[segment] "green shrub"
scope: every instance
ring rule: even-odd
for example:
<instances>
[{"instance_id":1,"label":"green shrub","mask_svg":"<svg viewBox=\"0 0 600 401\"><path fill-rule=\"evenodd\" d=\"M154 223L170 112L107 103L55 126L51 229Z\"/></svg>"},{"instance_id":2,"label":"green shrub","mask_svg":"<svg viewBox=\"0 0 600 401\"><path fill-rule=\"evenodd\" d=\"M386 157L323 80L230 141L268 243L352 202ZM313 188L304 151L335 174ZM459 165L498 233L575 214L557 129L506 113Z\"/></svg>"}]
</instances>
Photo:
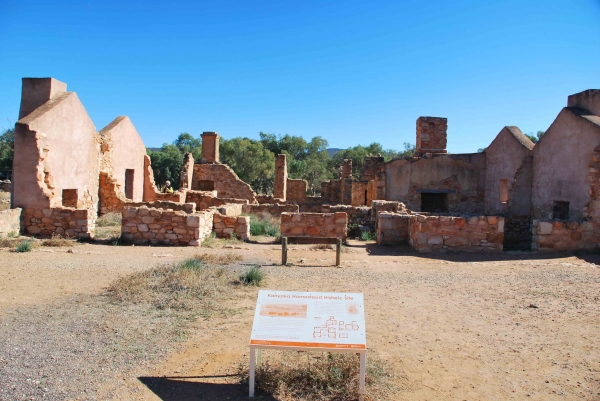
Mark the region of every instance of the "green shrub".
<instances>
[{"instance_id":1,"label":"green shrub","mask_svg":"<svg viewBox=\"0 0 600 401\"><path fill-rule=\"evenodd\" d=\"M202 260L195 258L191 258L185 260L177 266L181 269L193 271L199 271L205 268L205 265Z\"/></svg>"},{"instance_id":2,"label":"green shrub","mask_svg":"<svg viewBox=\"0 0 600 401\"><path fill-rule=\"evenodd\" d=\"M369 241L376 240L376 235L374 232L368 231L362 231L360 234L360 240L365 241Z\"/></svg>"},{"instance_id":3,"label":"green shrub","mask_svg":"<svg viewBox=\"0 0 600 401\"><path fill-rule=\"evenodd\" d=\"M15 252L23 253L24 252L29 252L32 250L32 246L31 241L25 241L21 243L16 247Z\"/></svg>"},{"instance_id":4,"label":"green shrub","mask_svg":"<svg viewBox=\"0 0 600 401\"><path fill-rule=\"evenodd\" d=\"M259 286L264 277L258 266L254 266L248 270L239 277L241 283L246 285Z\"/></svg>"},{"instance_id":5,"label":"green shrub","mask_svg":"<svg viewBox=\"0 0 600 401\"><path fill-rule=\"evenodd\" d=\"M261 235L273 237L279 237L280 235L279 220L272 217L266 217L254 215L250 215L250 234L254 236L259 236Z\"/></svg>"}]
</instances>

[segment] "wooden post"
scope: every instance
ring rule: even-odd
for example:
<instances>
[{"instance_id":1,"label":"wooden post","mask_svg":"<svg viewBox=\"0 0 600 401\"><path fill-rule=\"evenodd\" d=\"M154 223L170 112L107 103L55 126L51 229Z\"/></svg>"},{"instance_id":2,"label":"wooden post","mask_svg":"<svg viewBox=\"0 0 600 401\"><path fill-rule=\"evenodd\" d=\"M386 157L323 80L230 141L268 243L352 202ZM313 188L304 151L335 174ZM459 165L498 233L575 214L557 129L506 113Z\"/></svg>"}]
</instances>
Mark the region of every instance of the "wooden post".
<instances>
[{"instance_id":1,"label":"wooden post","mask_svg":"<svg viewBox=\"0 0 600 401\"><path fill-rule=\"evenodd\" d=\"M336 242L336 265L337 267L341 266L341 251L342 239L338 238Z\"/></svg>"},{"instance_id":2,"label":"wooden post","mask_svg":"<svg viewBox=\"0 0 600 401\"><path fill-rule=\"evenodd\" d=\"M287 248L288 238L286 237L282 237L282 265L284 265L284 267L287 263Z\"/></svg>"}]
</instances>

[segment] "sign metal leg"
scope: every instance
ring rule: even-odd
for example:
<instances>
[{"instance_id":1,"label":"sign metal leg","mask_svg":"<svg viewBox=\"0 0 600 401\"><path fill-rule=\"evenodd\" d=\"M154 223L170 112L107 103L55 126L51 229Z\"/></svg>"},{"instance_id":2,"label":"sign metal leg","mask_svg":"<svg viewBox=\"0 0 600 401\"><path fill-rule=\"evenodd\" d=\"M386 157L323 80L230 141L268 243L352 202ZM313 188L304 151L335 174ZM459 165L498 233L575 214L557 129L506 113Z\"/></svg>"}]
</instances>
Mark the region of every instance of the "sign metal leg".
<instances>
[{"instance_id":1,"label":"sign metal leg","mask_svg":"<svg viewBox=\"0 0 600 401\"><path fill-rule=\"evenodd\" d=\"M287 250L288 238L286 237L282 237L282 265L284 265L284 267L287 263Z\"/></svg>"},{"instance_id":2,"label":"sign metal leg","mask_svg":"<svg viewBox=\"0 0 600 401\"><path fill-rule=\"evenodd\" d=\"M359 353L360 357L360 364L359 385L359 401L363 401L364 400L365 388L366 366L366 353Z\"/></svg>"},{"instance_id":3,"label":"sign metal leg","mask_svg":"<svg viewBox=\"0 0 600 401\"><path fill-rule=\"evenodd\" d=\"M249 383L249 397L252 398L254 397L255 387L255 350L254 348L250 348L250 362Z\"/></svg>"},{"instance_id":4,"label":"sign metal leg","mask_svg":"<svg viewBox=\"0 0 600 401\"><path fill-rule=\"evenodd\" d=\"M336 242L336 266L339 267L341 266L341 251L342 239L340 239L338 238Z\"/></svg>"}]
</instances>

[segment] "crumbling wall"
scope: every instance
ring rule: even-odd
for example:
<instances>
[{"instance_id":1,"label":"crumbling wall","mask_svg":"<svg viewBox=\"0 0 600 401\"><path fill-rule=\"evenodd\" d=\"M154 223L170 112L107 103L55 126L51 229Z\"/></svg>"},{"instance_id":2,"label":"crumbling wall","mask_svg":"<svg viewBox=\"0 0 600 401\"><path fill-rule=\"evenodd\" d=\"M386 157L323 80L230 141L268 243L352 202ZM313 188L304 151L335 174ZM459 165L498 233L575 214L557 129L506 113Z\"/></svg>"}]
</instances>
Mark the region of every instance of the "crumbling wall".
<instances>
[{"instance_id":1,"label":"crumbling wall","mask_svg":"<svg viewBox=\"0 0 600 401\"><path fill-rule=\"evenodd\" d=\"M542 252L553 252L583 250L595 250L600 248L600 223L588 221L558 221L554 220L546 221L533 220L533 233L532 250Z\"/></svg>"},{"instance_id":2,"label":"crumbling wall","mask_svg":"<svg viewBox=\"0 0 600 401\"><path fill-rule=\"evenodd\" d=\"M144 184L143 201L146 202L160 201L185 202L186 196L185 191L176 191L172 193L161 193L156 186L150 158L147 154L144 157Z\"/></svg>"},{"instance_id":3,"label":"crumbling wall","mask_svg":"<svg viewBox=\"0 0 600 401\"><path fill-rule=\"evenodd\" d=\"M205 210L211 207L218 207L227 204L239 204L244 205L249 203L247 199L224 198L215 196L215 191L196 191L192 190L186 192L186 203L196 203L196 210Z\"/></svg>"},{"instance_id":4,"label":"crumbling wall","mask_svg":"<svg viewBox=\"0 0 600 401\"><path fill-rule=\"evenodd\" d=\"M409 241L409 223L410 215L403 213L397 213L384 211L377 214L377 245L396 245L410 242Z\"/></svg>"},{"instance_id":5,"label":"crumbling wall","mask_svg":"<svg viewBox=\"0 0 600 401\"><path fill-rule=\"evenodd\" d=\"M387 212L407 214L407 210L406 207L403 203L395 201L373 200L371 207L371 223L376 229L378 228L377 223L378 225L379 214L382 212Z\"/></svg>"},{"instance_id":6,"label":"crumbling wall","mask_svg":"<svg viewBox=\"0 0 600 401\"><path fill-rule=\"evenodd\" d=\"M72 92L66 92L66 84L50 79L34 79L24 78L23 83L21 119L15 124L13 175L13 207L34 208L39 210L62 207L62 198L63 190L75 190L77 195L77 208L95 210L98 202L99 168L99 140L93 123L76 94ZM45 87L45 92L35 92L40 87ZM34 92L27 92L28 88L34 88ZM39 105L33 111L29 109L35 105Z\"/></svg>"},{"instance_id":7,"label":"crumbling wall","mask_svg":"<svg viewBox=\"0 0 600 401\"><path fill-rule=\"evenodd\" d=\"M213 211L202 211L191 214L179 211L166 210L144 207L124 207L122 213L122 235L125 240L138 244L144 244L159 245L157 244L199 246L204 238L212 233L213 223Z\"/></svg>"},{"instance_id":8,"label":"crumbling wall","mask_svg":"<svg viewBox=\"0 0 600 401\"><path fill-rule=\"evenodd\" d=\"M246 241L249 239L250 233L250 221L248 216L228 216L218 213L214 213L214 227L213 229L217 237L224 238L230 238L234 236L241 240Z\"/></svg>"},{"instance_id":9,"label":"crumbling wall","mask_svg":"<svg viewBox=\"0 0 600 401\"><path fill-rule=\"evenodd\" d=\"M24 208L21 214L21 225L24 229L25 233L32 235L37 235L49 237L55 234L67 237L85 239L93 238L95 230L95 223L97 216L95 210L85 209L61 208L38 209L34 208Z\"/></svg>"},{"instance_id":10,"label":"crumbling wall","mask_svg":"<svg viewBox=\"0 0 600 401\"><path fill-rule=\"evenodd\" d=\"M215 163L213 164L195 164L194 169L192 185L192 190L201 190L200 181L206 181L214 183L214 190L216 190L219 198L224 198L245 199L252 203L256 203L256 195L253 191L250 185L240 180L233 170L228 166L224 164Z\"/></svg>"},{"instance_id":11,"label":"crumbling wall","mask_svg":"<svg viewBox=\"0 0 600 401\"><path fill-rule=\"evenodd\" d=\"M287 193L286 197L287 201L295 201L302 202L307 199L307 181L300 179L291 179L287 178Z\"/></svg>"},{"instance_id":12,"label":"crumbling wall","mask_svg":"<svg viewBox=\"0 0 600 401\"><path fill-rule=\"evenodd\" d=\"M447 137L447 119L438 117L418 117L416 125L416 153L422 154L429 153L446 153Z\"/></svg>"},{"instance_id":13,"label":"crumbling wall","mask_svg":"<svg viewBox=\"0 0 600 401\"><path fill-rule=\"evenodd\" d=\"M368 182L364 181L353 181L351 185L352 185L351 194L351 206L366 206L368 198Z\"/></svg>"},{"instance_id":14,"label":"crumbling wall","mask_svg":"<svg viewBox=\"0 0 600 401\"><path fill-rule=\"evenodd\" d=\"M121 212L124 206L134 202L127 199L121 189L119 185L113 177L106 172L100 172L99 181L99 192L100 196L99 207L99 214L102 215L113 212Z\"/></svg>"},{"instance_id":15,"label":"crumbling wall","mask_svg":"<svg viewBox=\"0 0 600 401\"><path fill-rule=\"evenodd\" d=\"M282 213L280 229L282 237L328 237L345 239L346 235L348 220L347 214L343 212L338 212L334 213Z\"/></svg>"},{"instance_id":16,"label":"crumbling wall","mask_svg":"<svg viewBox=\"0 0 600 401\"><path fill-rule=\"evenodd\" d=\"M341 201L340 195L341 195L341 180L326 180L321 183L321 196L323 200L323 203L339 204Z\"/></svg>"},{"instance_id":17,"label":"crumbling wall","mask_svg":"<svg viewBox=\"0 0 600 401\"><path fill-rule=\"evenodd\" d=\"M590 201L584 208L584 218L589 219L596 222L600 222L600 146L597 146L592 153L590 162L588 166L588 179L591 184L590 189Z\"/></svg>"},{"instance_id":18,"label":"crumbling wall","mask_svg":"<svg viewBox=\"0 0 600 401\"><path fill-rule=\"evenodd\" d=\"M410 245L420 253L441 252L501 252L503 248L504 228L504 218L495 216L456 217L444 216L434 216L412 215L409 219Z\"/></svg>"},{"instance_id":19,"label":"crumbling wall","mask_svg":"<svg viewBox=\"0 0 600 401\"><path fill-rule=\"evenodd\" d=\"M242 208L243 213L247 214L268 215L275 217L279 217L283 212L292 213L299 213L299 206L294 204L244 204Z\"/></svg>"},{"instance_id":20,"label":"crumbling wall","mask_svg":"<svg viewBox=\"0 0 600 401\"><path fill-rule=\"evenodd\" d=\"M17 235L20 231L20 222L22 209L18 208L5 210L0 211L0 236L11 235Z\"/></svg>"},{"instance_id":21,"label":"crumbling wall","mask_svg":"<svg viewBox=\"0 0 600 401\"><path fill-rule=\"evenodd\" d=\"M192 189L193 168L194 164L194 159L192 153L188 152L184 154L184 156L180 176L180 190L183 191Z\"/></svg>"},{"instance_id":22,"label":"crumbling wall","mask_svg":"<svg viewBox=\"0 0 600 401\"><path fill-rule=\"evenodd\" d=\"M359 180L364 181L377 180L377 174L384 168L385 162L384 158L380 156L368 156L364 158L361 175Z\"/></svg>"},{"instance_id":23,"label":"crumbling wall","mask_svg":"<svg viewBox=\"0 0 600 401\"><path fill-rule=\"evenodd\" d=\"M288 182L288 174L287 169L286 154L280 154L276 156L275 165L275 171L274 188L273 197L281 199L285 201L287 194L288 190L287 186Z\"/></svg>"},{"instance_id":24,"label":"crumbling wall","mask_svg":"<svg viewBox=\"0 0 600 401\"><path fill-rule=\"evenodd\" d=\"M332 213L343 212L347 214L349 224L364 225L371 225L371 208L364 206L336 205L332 205L326 204L321 206L321 213Z\"/></svg>"}]
</instances>

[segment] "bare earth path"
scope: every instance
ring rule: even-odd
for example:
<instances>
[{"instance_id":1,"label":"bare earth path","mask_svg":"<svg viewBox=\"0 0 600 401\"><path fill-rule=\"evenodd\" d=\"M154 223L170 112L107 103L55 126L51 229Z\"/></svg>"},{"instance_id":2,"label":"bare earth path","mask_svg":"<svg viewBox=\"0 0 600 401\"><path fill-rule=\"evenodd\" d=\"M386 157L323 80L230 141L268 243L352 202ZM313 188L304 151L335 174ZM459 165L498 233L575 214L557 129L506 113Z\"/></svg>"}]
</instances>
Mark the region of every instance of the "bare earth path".
<instances>
[{"instance_id":1,"label":"bare earth path","mask_svg":"<svg viewBox=\"0 0 600 401\"><path fill-rule=\"evenodd\" d=\"M0 378L0 387L10 379L11 385L0 390L0 400L27 399L46 393L45 399L103 399L168 400L203 399L207 400L246 399L246 388L236 375L240 362L245 362L257 288L244 289L225 305L232 313L194 321L185 335L180 337L170 316L103 305L102 294L109 283L125 274L201 253L235 252L263 266L268 278L264 288L284 290L364 292L369 350L389 362L395 373L397 387L389 400L493 400L527 399L548 400L600 400L600 257L596 255L551 257L531 254L490 256L468 255L427 258L401 249L372 247L355 241L342 256L344 268L331 267L335 257L333 251L317 251L298 246L289 253L293 266L280 267L280 247L268 244L241 244L242 249L213 249L126 247L87 244L74 247L74 254L61 247L50 252L42 248L24 255L0 250ZM83 355L61 382L56 384L50 356L61 359L60 352L67 349ZM47 334L37 353L34 342L41 330ZM42 374L35 366L47 366L45 382L34 376ZM29 382L42 389L25 394ZM153 328L140 337L138 332L147 324ZM69 327L70 339L61 331ZM139 337L146 341L128 343ZM55 389L63 386L65 394Z\"/></svg>"}]
</instances>

